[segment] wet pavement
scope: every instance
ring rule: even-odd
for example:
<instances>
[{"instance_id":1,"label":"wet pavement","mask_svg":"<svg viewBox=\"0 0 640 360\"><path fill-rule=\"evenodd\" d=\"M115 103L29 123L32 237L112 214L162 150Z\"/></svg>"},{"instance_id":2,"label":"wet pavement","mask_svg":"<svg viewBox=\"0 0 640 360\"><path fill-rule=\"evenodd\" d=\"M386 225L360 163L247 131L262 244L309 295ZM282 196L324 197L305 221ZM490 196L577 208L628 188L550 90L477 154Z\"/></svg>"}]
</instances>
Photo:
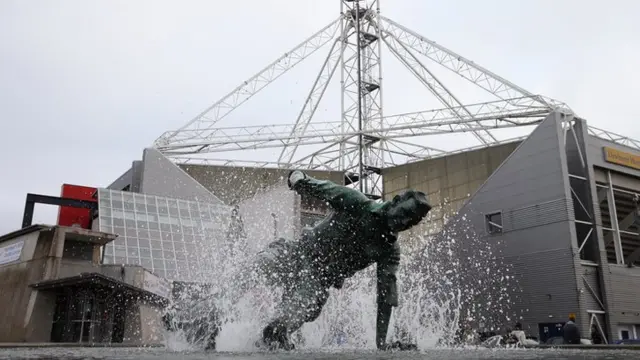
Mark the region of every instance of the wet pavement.
<instances>
[{"instance_id":1,"label":"wet pavement","mask_svg":"<svg viewBox=\"0 0 640 360\"><path fill-rule=\"evenodd\" d=\"M472 359L476 360L493 359L510 359L527 360L550 359L578 360L587 359L625 360L639 358L640 352L625 350L585 350L563 349L518 349L514 350L496 349L452 349L430 350L415 352L382 353L373 351L310 351L267 353L227 353L205 352L177 352L159 348L41 348L37 349L27 348L20 349L0 349L0 359L39 359L56 360L68 359L72 360L79 359L95 360L102 359L129 360L172 360L227 359L232 360L278 359L331 360L399 359L408 360Z\"/></svg>"}]
</instances>

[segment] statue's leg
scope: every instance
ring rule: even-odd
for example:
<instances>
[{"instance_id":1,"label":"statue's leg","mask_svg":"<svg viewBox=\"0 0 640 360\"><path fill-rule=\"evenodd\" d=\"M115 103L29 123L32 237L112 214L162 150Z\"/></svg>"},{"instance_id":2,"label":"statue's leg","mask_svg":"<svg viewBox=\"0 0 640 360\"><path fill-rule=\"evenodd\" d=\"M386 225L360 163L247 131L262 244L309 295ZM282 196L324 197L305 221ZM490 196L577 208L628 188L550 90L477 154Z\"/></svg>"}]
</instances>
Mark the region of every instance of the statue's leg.
<instances>
[{"instance_id":1,"label":"statue's leg","mask_svg":"<svg viewBox=\"0 0 640 360\"><path fill-rule=\"evenodd\" d=\"M317 319L321 312L328 298L328 289L322 287L319 283L309 278L298 280L292 287L291 287L284 292L279 310L279 316L263 329L263 340L268 345L275 343L281 348L289 350L294 348L289 339L291 334L300 329L305 322L311 322Z\"/></svg>"}]
</instances>

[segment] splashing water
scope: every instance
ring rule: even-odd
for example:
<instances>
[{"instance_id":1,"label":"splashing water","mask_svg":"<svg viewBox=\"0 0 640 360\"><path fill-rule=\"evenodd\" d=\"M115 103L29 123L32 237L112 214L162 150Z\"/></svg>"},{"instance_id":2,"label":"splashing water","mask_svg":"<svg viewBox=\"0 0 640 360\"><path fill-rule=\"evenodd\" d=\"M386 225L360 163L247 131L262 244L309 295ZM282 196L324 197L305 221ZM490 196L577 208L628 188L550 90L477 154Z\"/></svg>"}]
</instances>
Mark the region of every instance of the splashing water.
<instances>
[{"instance_id":1,"label":"splashing water","mask_svg":"<svg viewBox=\"0 0 640 360\"><path fill-rule=\"evenodd\" d=\"M515 320L511 310L513 290L517 288L509 267L501 262L496 242L487 242L478 237L466 217L461 215L449 219L443 231L434 236L425 235L434 232L425 230L432 223L426 218L423 234L401 234L400 240L403 253L398 277L400 306L394 310L387 340L415 343L421 349L452 345L457 342L458 330L465 327L478 331L498 329ZM208 277L208 286L194 290L199 299L209 299L220 315L221 328L217 338L217 349L221 351L251 351L256 349L254 344L260 338L262 329L275 315L282 290L268 285L265 278L256 273L248 272L246 265L257 251L265 247L272 238L265 236L260 239L251 239L253 249L238 249L229 244L207 251L213 276ZM341 290L331 289L329 298L319 318L314 322L306 324L291 337L298 348L307 349L375 349L376 310L375 265L347 280ZM264 220L250 224L263 232L273 220L265 210Z\"/></svg>"}]
</instances>

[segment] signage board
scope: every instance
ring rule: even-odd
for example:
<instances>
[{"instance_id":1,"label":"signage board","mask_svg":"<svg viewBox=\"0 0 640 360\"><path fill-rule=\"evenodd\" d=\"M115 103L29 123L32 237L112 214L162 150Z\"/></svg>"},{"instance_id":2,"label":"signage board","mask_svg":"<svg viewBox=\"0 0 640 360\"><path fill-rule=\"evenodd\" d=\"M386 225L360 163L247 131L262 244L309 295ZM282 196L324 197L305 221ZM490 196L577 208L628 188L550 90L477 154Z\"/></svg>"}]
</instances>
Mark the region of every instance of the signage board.
<instances>
[{"instance_id":1,"label":"signage board","mask_svg":"<svg viewBox=\"0 0 640 360\"><path fill-rule=\"evenodd\" d=\"M147 271L144 271L143 282L143 289L159 296L169 299L171 296L171 285L170 281L163 278L157 276Z\"/></svg>"},{"instance_id":2,"label":"signage board","mask_svg":"<svg viewBox=\"0 0 640 360\"><path fill-rule=\"evenodd\" d=\"M635 169L640 171L640 155L633 154L628 152L621 151L610 147L603 147L604 154L604 158L606 162L627 167Z\"/></svg>"},{"instance_id":3,"label":"signage board","mask_svg":"<svg viewBox=\"0 0 640 360\"><path fill-rule=\"evenodd\" d=\"M8 245L0 246L0 265L7 264L16 261L20 258L21 254L24 244L24 240Z\"/></svg>"}]
</instances>

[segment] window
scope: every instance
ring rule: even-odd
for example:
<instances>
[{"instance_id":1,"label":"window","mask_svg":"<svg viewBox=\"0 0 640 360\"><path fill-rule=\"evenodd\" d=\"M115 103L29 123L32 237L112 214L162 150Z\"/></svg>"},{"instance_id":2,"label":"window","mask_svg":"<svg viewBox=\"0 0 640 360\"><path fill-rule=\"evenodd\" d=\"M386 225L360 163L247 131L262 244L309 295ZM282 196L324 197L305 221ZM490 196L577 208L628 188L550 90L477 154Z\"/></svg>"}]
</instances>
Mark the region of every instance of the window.
<instances>
[{"instance_id":1,"label":"window","mask_svg":"<svg viewBox=\"0 0 640 360\"><path fill-rule=\"evenodd\" d=\"M502 213L500 212L496 212L485 215L486 228L488 233L492 235L496 234L500 234L503 232Z\"/></svg>"},{"instance_id":2,"label":"window","mask_svg":"<svg viewBox=\"0 0 640 360\"><path fill-rule=\"evenodd\" d=\"M621 330L620 335L622 336L620 336L622 340L628 340L629 338L629 331L627 330Z\"/></svg>"},{"instance_id":3,"label":"window","mask_svg":"<svg viewBox=\"0 0 640 360\"><path fill-rule=\"evenodd\" d=\"M67 259L80 260L91 261L93 258L94 244L86 242L66 239L64 244L62 257Z\"/></svg>"}]
</instances>

